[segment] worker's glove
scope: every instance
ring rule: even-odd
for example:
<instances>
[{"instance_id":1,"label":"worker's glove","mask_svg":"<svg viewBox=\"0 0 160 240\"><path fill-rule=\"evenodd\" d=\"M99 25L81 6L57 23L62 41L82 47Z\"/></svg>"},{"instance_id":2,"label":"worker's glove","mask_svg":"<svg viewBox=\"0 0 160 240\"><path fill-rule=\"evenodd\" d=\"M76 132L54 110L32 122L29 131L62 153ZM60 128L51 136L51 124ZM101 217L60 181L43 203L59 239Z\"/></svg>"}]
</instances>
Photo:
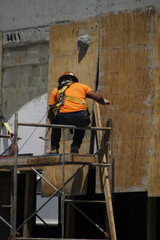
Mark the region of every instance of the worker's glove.
<instances>
[{"instance_id":1,"label":"worker's glove","mask_svg":"<svg viewBox=\"0 0 160 240\"><path fill-rule=\"evenodd\" d=\"M104 99L104 101L105 105L109 105L110 103L110 101L106 99Z\"/></svg>"},{"instance_id":2,"label":"worker's glove","mask_svg":"<svg viewBox=\"0 0 160 240\"><path fill-rule=\"evenodd\" d=\"M50 109L48 111L48 117L51 123L52 121L53 123L54 117L55 119L55 114L53 112L51 106Z\"/></svg>"}]
</instances>

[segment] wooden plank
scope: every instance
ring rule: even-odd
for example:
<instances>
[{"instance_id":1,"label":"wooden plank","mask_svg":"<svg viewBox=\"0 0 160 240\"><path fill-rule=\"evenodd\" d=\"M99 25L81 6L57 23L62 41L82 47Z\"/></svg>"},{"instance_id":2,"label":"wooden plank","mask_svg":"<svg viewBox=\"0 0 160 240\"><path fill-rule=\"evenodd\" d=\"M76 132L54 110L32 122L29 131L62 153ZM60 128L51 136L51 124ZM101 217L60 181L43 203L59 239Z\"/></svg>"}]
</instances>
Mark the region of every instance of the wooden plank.
<instances>
[{"instance_id":1,"label":"wooden plank","mask_svg":"<svg viewBox=\"0 0 160 240\"><path fill-rule=\"evenodd\" d=\"M72 154L72 161L75 162L80 162L91 163L95 163L98 161L96 159L98 158L93 154Z\"/></svg>"},{"instance_id":2,"label":"wooden plank","mask_svg":"<svg viewBox=\"0 0 160 240\"><path fill-rule=\"evenodd\" d=\"M117 239L115 226L114 217L112 202L111 192L110 188L109 175L108 167L103 167L105 168L101 169L101 173L103 184L105 198L107 211L109 225L111 237L112 240L116 240ZM97 126L102 127L101 114L100 116L99 106L96 102L94 105L95 106L94 110L95 110L96 121L96 125L99 125ZM98 140L100 141L99 144L100 146L103 136L101 131L99 134ZM102 160L102 162L107 163L106 153L105 155L104 153Z\"/></svg>"},{"instance_id":3,"label":"wooden plank","mask_svg":"<svg viewBox=\"0 0 160 240\"><path fill-rule=\"evenodd\" d=\"M62 164L62 155L44 155L46 156L41 156L23 157L18 157L17 165L19 169L21 166L22 168L27 167L36 166L40 167L39 166L55 165ZM93 163L95 162L95 158L94 155L77 155L67 154L69 155L65 155L65 162L72 163L72 164L75 162L80 164L84 162L87 164ZM13 167L14 165L14 158L12 157L8 158L0 158L0 168L6 168Z\"/></svg>"},{"instance_id":4,"label":"wooden plank","mask_svg":"<svg viewBox=\"0 0 160 240\"><path fill-rule=\"evenodd\" d=\"M151 197L159 197L160 195L160 170L159 172L160 166L160 150L159 146L160 140L160 107L159 109L160 103L160 93L159 95L160 89L160 54L159 56L160 48L160 27L159 29L160 21L160 13L156 12L154 15L153 20L153 64L152 74L153 72L152 79L152 88L151 117L151 121L150 142L150 151L149 172L149 184L148 195Z\"/></svg>"},{"instance_id":5,"label":"wooden plank","mask_svg":"<svg viewBox=\"0 0 160 240\"><path fill-rule=\"evenodd\" d=\"M105 125L106 119L107 117L112 119L113 123L112 140L112 144L114 164L114 192L139 191L145 191L148 187L148 175L149 153L148 153L150 122L150 103L151 97L150 93L151 85L151 73L149 68L151 53L150 47L151 41L150 35L151 27L151 15L146 12L138 12L136 13L128 13L110 14L101 18L100 51L100 59L99 90L100 94L111 101L111 105L106 108L104 106L100 106L100 112L102 120L102 124Z\"/></svg>"},{"instance_id":6,"label":"wooden plank","mask_svg":"<svg viewBox=\"0 0 160 240\"><path fill-rule=\"evenodd\" d=\"M98 193L104 193L103 185L102 181L101 170L99 167L96 167L96 181L95 192ZM95 117L96 125L97 127L102 126L100 111L100 110L99 106L97 102L94 102L94 109ZM103 142L102 143L103 136L102 131L97 131L97 143L99 150L102 146Z\"/></svg>"},{"instance_id":7,"label":"wooden plank","mask_svg":"<svg viewBox=\"0 0 160 240\"><path fill-rule=\"evenodd\" d=\"M55 156L48 156L28 157L23 157L18 158L17 166L20 168L21 167L39 166L42 166L51 165L55 163L57 163L61 161L61 156L57 156L59 155ZM0 168L14 167L14 158L6 158L4 159L0 159ZM68 159L71 159L71 156L67 156Z\"/></svg>"}]
</instances>

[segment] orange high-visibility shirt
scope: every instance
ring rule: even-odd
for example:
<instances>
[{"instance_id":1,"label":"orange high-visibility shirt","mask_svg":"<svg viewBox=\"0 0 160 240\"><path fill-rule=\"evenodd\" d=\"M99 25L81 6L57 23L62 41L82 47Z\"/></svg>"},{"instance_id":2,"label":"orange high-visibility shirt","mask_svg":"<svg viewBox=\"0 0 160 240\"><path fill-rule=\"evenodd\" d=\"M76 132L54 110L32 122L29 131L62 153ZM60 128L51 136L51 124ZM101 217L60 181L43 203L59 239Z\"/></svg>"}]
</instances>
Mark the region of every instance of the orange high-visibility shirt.
<instances>
[{"instance_id":1,"label":"orange high-visibility shirt","mask_svg":"<svg viewBox=\"0 0 160 240\"><path fill-rule=\"evenodd\" d=\"M70 87L66 89L65 94L67 96L72 97L78 99L82 101L86 104L86 96L88 93L88 92L92 91L92 89L86 85L79 83L75 82L69 86ZM65 100L64 104L60 107L60 112L63 113L74 112L84 110L86 110L86 106L83 104L69 99L65 99ZM49 105L53 105L54 103L58 101L59 95L58 89L56 87L52 92L50 98Z\"/></svg>"}]
</instances>

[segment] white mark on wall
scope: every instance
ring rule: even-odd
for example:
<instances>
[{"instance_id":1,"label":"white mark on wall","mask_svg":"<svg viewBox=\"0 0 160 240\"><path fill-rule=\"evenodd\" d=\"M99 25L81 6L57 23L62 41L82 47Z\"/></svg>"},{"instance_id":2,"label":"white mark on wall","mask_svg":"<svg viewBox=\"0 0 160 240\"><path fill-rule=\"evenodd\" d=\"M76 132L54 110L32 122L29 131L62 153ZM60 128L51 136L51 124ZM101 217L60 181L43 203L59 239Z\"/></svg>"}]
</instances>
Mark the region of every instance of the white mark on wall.
<instances>
[{"instance_id":1,"label":"white mark on wall","mask_svg":"<svg viewBox=\"0 0 160 240\"><path fill-rule=\"evenodd\" d=\"M44 149L45 143L43 139L42 141L39 137L43 136L44 138L46 129L44 127L42 128L38 127L38 128L33 127L19 126L18 131L18 136L23 139L18 141L19 153L20 154L33 153L33 155L40 155L44 154ZM25 123L40 123L44 124L46 123L47 111L47 94L45 94L41 96L40 97L33 100L24 105L18 112L18 122ZM8 121L10 127L13 132L14 132L14 120L15 116L13 115ZM1 142L1 152L3 152L4 148L3 149L3 145ZM10 144L10 140L9 139L8 144Z\"/></svg>"}]
</instances>

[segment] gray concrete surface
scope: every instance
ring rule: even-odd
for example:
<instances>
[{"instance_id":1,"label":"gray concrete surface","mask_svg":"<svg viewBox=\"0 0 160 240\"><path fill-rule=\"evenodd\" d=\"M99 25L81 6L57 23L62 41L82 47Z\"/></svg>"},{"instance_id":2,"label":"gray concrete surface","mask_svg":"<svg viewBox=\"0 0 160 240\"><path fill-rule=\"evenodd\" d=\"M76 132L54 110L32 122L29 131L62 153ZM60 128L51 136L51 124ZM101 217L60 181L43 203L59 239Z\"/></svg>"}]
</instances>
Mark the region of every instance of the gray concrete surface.
<instances>
[{"instance_id":1,"label":"gray concrete surface","mask_svg":"<svg viewBox=\"0 0 160 240\"><path fill-rule=\"evenodd\" d=\"M49 43L44 41L40 43L28 43L20 45L4 47L3 52L3 70L2 93L2 116L8 119L19 109L26 103L33 99L38 97L47 92L48 86L48 49Z\"/></svg>"},{"instance_id":2,"label":"gray concrete surface","mask_svg":"<svg viewBox=\"0 0 160 240\"><path fill-rule=\"evenodd\" d=\"M77 20L90 17L97 16L103 14L107 14L111 12L128 11L132 10L133 11L137 9L142 9L149 6L154 6L156 10L160 10L160 0L80 0L82 1L76 0L0 0L0 31L6 31L44 26L46 26L53 22L65 21L72 20Z\"/></svg>"}]
</instances>

